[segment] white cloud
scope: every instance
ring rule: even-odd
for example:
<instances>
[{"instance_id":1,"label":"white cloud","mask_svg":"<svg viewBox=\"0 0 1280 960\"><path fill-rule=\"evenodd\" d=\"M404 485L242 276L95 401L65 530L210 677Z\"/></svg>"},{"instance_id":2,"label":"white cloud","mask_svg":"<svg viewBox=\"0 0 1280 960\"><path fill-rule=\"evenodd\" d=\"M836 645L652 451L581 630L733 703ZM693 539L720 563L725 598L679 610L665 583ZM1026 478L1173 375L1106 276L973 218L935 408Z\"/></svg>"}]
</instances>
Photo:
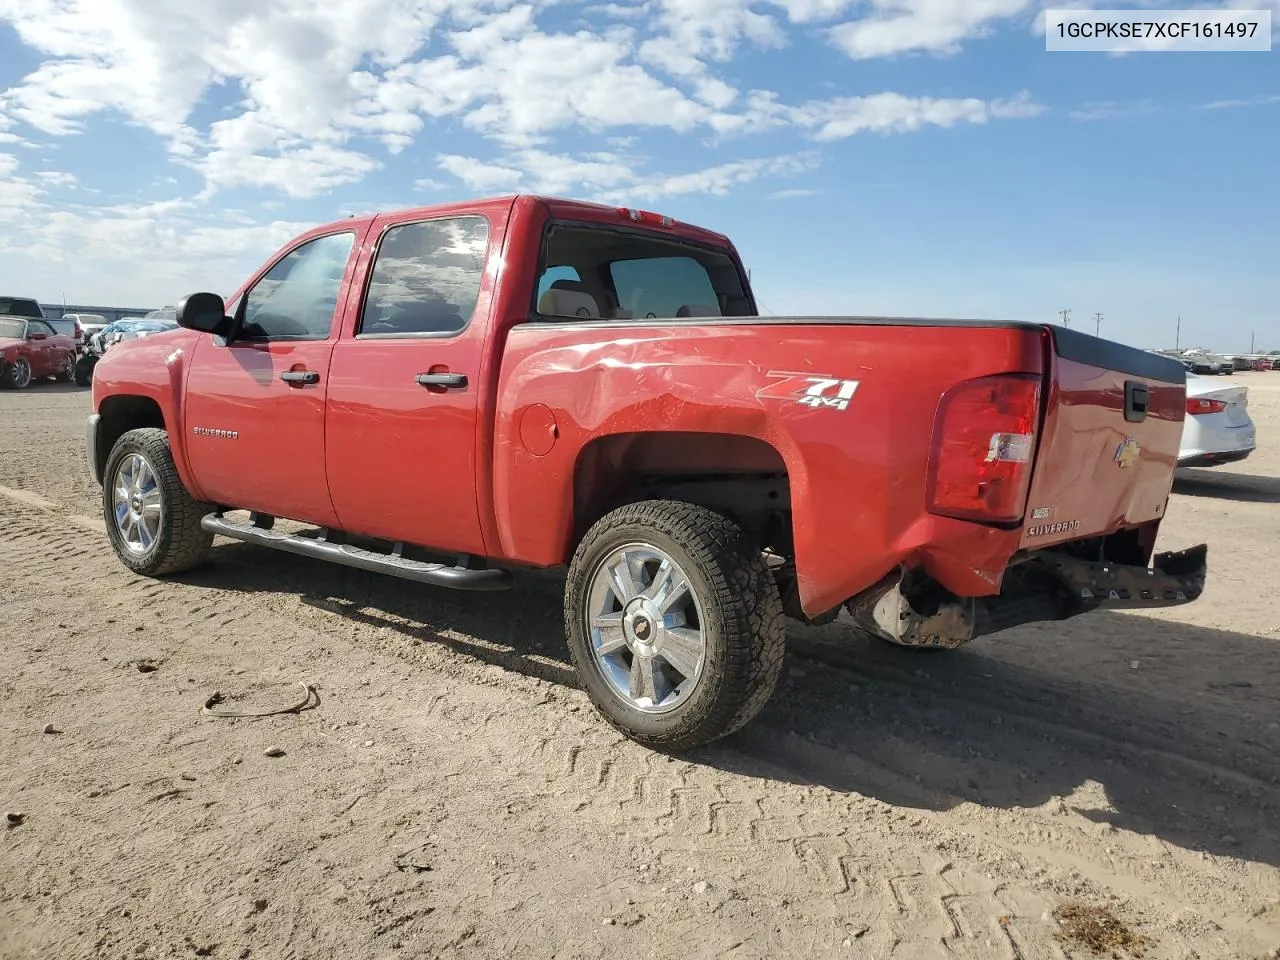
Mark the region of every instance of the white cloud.
<instances>
[{"instance_id":1,"label":"white cloud","mask_svg":"<svg viewBox=\"0 0 1280 960\"><path fill-rule=\"evenodd\" d=\"M1217 100L1198 105L1194 109L1204 110L1235 109L1269 105L1280 103L1280 94L1275 95L1263 95L1247 98Z\"/></svg>"},{"instance_id":2,"label":"white cloud","mask_svg":"<svg viewBox=\"0 0 1280 960\"><path fill-rule=\"evenodd\" d=\"M1160 106L1157 102L1149 100L1131 102L1106 101L1086 104L1068 111L1067 115L1071 120L1082 121L1128 119L1150 115L1160 111Z\"/></svg>"},{"instance_id":3,"label":"white cloud","mask_svg":"<svg viewBox=\"0 0 1280 960\"><path fill-rule=\"evenodd\" d=\"M961 41L987 35L995 22L1023 13L1030 5L1030 0L869 0L873 15L835 26L831 31L832 40L851 57L858 59L888 56L913 51L923 51L951 55L959 50Z\"/></svg>"},{"instance_id":4,"label":"white cloud","mask_svg":"<svg viewBox=\"0 0 1280 960\"><path fill-rule=\"evenodd\" d=\"M0 136L11 143L18 123L58 138L76 133L96 113L114 113L159 135L174 158L204 176L208 196L223 188L254 185L304 198L362 179L420 140L426 123L451 118L507 149L546 147L568 129L599 136L645 128L697 135L742 136L797 122L808 126L812 104L792 111L767 89L743 92L722 72L741 44L771 49L788 43L785 22L828 21L854 8L853 0L657 0L636 7L588 8L615 25L555 33L539 23L540 5L501 0L332 0L317 9L309 0L229 0L214 7L185 0L0 0L0 18L10 21L23 41L49 58L0 97ZM976 33L990 20L1021 8L1026 0L863 0L855 6L869 15L834 27L836 39L856 57L913 48L942 49ZM194 118L209 95L234 98L225 116L201 128ZM833 101L828 113L848 109L847 101Z\"/></svg>"},{"instance_id":5,"label":"white cloud","mask_svg":"<svg viewBox=\"0 0 1280 960\"><path fill-rule=\"evenodd\" d=\"M653 174L635 168L643 164L644 159L603 152L576 157L529 149L504 156L500 162L488 162L472 157L445 154L438 158L439 168L459 179L470 189L480 192L523 190L536 193L567 196L600 201L648 200L696 193L724 196L734 188L763 178L792 176L815 169L820 161L816 154L808 153L731 161L686 173L672 174Z\"/></svg>"},{"instance_id":6,"label":"white cloud","mask_svg":"<svg viewBox=\"0 0 1280 960\"><path fill-rule=\"evenodd\" d=\"M808 103L794 110L795 123L812 130L814 139L821 141L840 140L863 132L888 133L903 133L929 126L950 127L961 123L982 124L993 118L1015 118L1035 116L1043 109L1033 102L1028 93L1024 92L1011 99L990 101L973 98L947 99L908 97L893 92L861 97L852 97Z\"/></svg>"},{"instance_id":7,"label":"white cloud","mask_svg":"<svg viewBox=\"0 0 1280 960\"><path fill-rule=\"evenodd\" d=\"M88 173L68 163L41 173L23 172L14 154L0 154L0 212L9 223L0 270L10 279L56 278L75 262L87 281L124 299L121 264L146 263L159 291L204 277L230 282L277 246L296 225L272 219L281 201L315 198L374 179L397 156L435 158L441 177L408 177L416 190L439 191L459 183L483 193L523 189L601 198L649 199L696 193L720 195L752 183L803 175L821 161L804 142L831 142L861 133L886 134L1033 115L1039 109L1025 94L1005 100L913 97L882 91L795 104L744 82L745 58L794 43L797 24L812 43L832 34L856 56L907 49L941 50L987 28L1014 0L650 0L634 3L524 0L289 0L0 0L0 17L42 61L0 93L0 147L53 151L78 136L77 153L93 151L98 119L120 120L137 131L135 145L159 144L170 166L143 172L149 194L180 197L157 204L117 202L100 209L55 204L51 191L97 192ZM221 194L256 187L268 194L251 213L218 211ZM769 133L767 149L751 139Z\"/></svg>"}]
</instances>

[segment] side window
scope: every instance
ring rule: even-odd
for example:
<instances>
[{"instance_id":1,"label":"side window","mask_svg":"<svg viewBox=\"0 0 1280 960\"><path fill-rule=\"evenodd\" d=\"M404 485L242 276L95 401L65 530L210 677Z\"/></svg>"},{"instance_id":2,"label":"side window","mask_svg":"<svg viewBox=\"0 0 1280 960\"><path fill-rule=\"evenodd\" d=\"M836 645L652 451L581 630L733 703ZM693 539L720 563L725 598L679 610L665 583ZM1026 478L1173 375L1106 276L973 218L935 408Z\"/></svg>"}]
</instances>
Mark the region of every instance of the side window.
<instances>
[{"instance_id":1,"label":"side window","mask_svg":"<svg viewBox=\"0 0 1280 960\"><path fill-rule=\"evenodd\" d=\"M470 321L479 295L489 240L488 224L485 218L470 216L402 224L389 228L382 239L372 268L359 336L453 335L464 329Z\"/></svg>"},{"instance_id":2,"label":"side window","mask_svg":"<svg viewBox=\"0 0 1280 960\"><path fill-rule=\"evenodd\" d=\"M577 270L572 266L549 266L540 278L534 303L540 302L542 297L552 286L556 281L565 280L580 283L581 279Z\"/></svg>"},{"instance_id":3,"label":"side window","mask_svg":"<svg viewBox=\"0 0 1280 960\"><path fill-rule=\"evenodd\" d=\"M667 318L691 316L720 316L716 291L706 268L692 257L653 257L641 259L615 261L609 265L619 304L637 318Z\"/></svg>"},{"instance_id":4,"label":"side window","mask_svg":"<svg viewBox=\"0 0 1280 960\"><path fill-rule=\"evenodd\" d=\"M43 321L33 319L28 322L28 333L43 333L47 336L51 337L56 335L56 332L51 325Z\"/></svg>"},{"instance_id":5,"label":"side window","mask_svg":"<svg viewBox=\"0 0 1280 960\"><path fill-rule=\"evenodd\" d=\"M245 339L324 339L329 337L342 280L354 242L354 233L346 232L312 239L289 252L246 293L244 316L239 337Z\"/></svg>"}]
</instances>

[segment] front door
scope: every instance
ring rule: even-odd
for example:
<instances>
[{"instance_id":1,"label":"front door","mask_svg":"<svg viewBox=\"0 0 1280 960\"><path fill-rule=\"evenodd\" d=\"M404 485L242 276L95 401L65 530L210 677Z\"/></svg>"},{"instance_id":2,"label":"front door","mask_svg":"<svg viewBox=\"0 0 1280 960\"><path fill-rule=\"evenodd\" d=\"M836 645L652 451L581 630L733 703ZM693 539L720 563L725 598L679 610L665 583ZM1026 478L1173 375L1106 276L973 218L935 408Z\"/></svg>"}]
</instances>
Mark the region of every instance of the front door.
<instances>
[{"instance_id":1,"label":"front door","mask_svg":"<svg viewBox=\"0 0 1280 960\"><path fill-rule=\"evenodd\" d=\"M56 372L61 368L62 357L56 338L57 334L53 327L44 320L29 320L27 329L28 353L33 378L47 376ZM44 339L32 339L33 334L44 334Z\"/></svg>"},{"instance_id":2,"label":"front door","mask_svg":"<svg viewBox=\"0 0 1280 960\"><path fill-rule=\"evenodd\" d=\"M338 308L344 304L359 237L352 230L310 238L286 253L245 293L238 307L244 314L238 335L227 345L202 337L195 351L186 385L185 421L187 456L207 499L231 508L248 509L325 526L338 525L326 483L324 430L331 358L336 337Z\"/></svg>"},{"instance_id":3,"label":"front door","mask_svg":"<svg viewBox=\"0 0 1280 960\"><path fill-rule=\"evenodd\" d=\"M485 552L478 519L475 452L480 367L492 280L485 270L486 257L501 241L484 217L471 215L396 224L384 219L373 222L375 234L382 233L370 271L366 301L353 326L354 336L337 342L330 365L327 449L329 487L341 527L350 532L446 550L478 554Z\"/></svg>"}]
</instances>

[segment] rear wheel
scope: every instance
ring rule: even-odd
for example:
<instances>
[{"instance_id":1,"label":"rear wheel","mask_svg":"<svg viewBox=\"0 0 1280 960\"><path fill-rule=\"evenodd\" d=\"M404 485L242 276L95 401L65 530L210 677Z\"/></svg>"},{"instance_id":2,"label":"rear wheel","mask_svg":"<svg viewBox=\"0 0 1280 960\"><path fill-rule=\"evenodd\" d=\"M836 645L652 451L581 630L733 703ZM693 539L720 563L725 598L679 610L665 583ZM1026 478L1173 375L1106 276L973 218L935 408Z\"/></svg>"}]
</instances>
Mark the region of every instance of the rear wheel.
<instances>
[{"instance_id":1,"label":"rear wheel","mask_svg":"<svg viewBox=\"0 0 1280 960\"><path fill-rule=\"evenodd\" d=\"M76 364L76 356L74 351L68 353L61 368L55 376L56 380L60 382L70 382L75 378Z\"/></svg>"},{"instance_id":2,"label":"rear wheel","mask_svg":"<svg viewBox=\"0 0 1280 960\"><path fill-rule=\"evenodd\" d=\"M126 432L113 447L104 471L103 504L108 536L118 557L133 572L146 576L159 576L183 571L201 564L212 541L212 534L202 529L199 521L213 508L194 499L182 484L174 463L165 430L155 428L142 428Z\"/></svg>"},{"instance_id":3,"label":"rear wheel","mask_svg":"<svg viewBox=\"0 0 1280 960\"><path fill-rule=\"evenodd\" d=\"M690 749L736 731L756 716L772 696L782 667L785 639L781 599L762 557L734 522L700 506L668 501L649 501L626 506L605 516L590 529L575 552L567 579L565 603L566 632L570 653L593 703L610 723L638 743L674 750Z\"/></svg>"},{"instance_id":4,"label":"rear wheel","mask_svg":"<svg viewBox=\"0 0 1280 960\"><path fill-rule=\"evenodd\" d=\"M5 365L3 370L0 374L0 387L11 389L24 389L29 386L32 380L32 374L29 361L23 357L16 357L13 361Z\"/></svg>"},{"instance_id":5,"label":"rear wheel","mask_svg":"<svg viewBox=\"0 0 1280 960\"><path fill-rule=\"evenodd\" d=\"M74 368L74 374L75 382L81 386L87 386L91 385L93 373L94 369L99 358L95 355L91 354L86 354L78 359L75 363Z\"/></svg>"}]
</instances>

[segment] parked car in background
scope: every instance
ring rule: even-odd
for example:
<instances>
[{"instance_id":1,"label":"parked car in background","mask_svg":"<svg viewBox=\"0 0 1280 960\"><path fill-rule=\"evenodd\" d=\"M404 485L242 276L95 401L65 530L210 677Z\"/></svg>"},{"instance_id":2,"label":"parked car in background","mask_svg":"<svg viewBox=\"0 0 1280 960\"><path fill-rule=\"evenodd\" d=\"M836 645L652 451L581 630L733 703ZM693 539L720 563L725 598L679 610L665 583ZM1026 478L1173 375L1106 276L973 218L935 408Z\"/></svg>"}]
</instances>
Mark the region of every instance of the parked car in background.
<instances>
[{"instance_id":1,"label":"parked car in background","mask_svg":"<svg viewBox=\"0 0 1280 960\"><path fill-rule=\"evenodd\" d=\"M1248 388L1243 386L1219 386L1191 372L1187 376L1186 415L1178 459L1179 467L1203 467L1243 460L1252 454L1256 445L1256 429L1248 411Z\"/></svg>"},{"instance_id":2,"label":"parked car in background","mask_svg":"<svg viewBox=\"0 0 1280 960\"><path fill-rule=\"evenodd\" d=\"M76 315L64 315L58 318L46 318L46 322L58 333L70 337L79 351L84 341L84 331Z\"/></svg>"},{"instance_id":3,"label":"parked car in background","mask_svg":"<svg viewBox=\"0 0 1280 960\"><path fill-rule=\"evenodd\" d=\"M27 318L44 319L44 314L37 301L32 298L5 296L0 295L0 316L6 316Z\"/></svg>"},{"instance_id":4,"label":"parked car in background","mask_svg":"<svg viewBox=\"0 0 1280 960\"><path fill-rule=\"evenodd\" d=\"M43 319L15 317L0 317L0 389L25 389L35 379L52 376L62 381L73 379L76 357L75 344L70 337L58 333Z\"/></svg>"},{"instance_id":5,"label":"parked car in background","mask_svg":"<svg viewBox=\"0 0 1280 960\"><path fill-rule=\"evenodd\" d=\"M1205 353L1189 352L1182 358L1185 365L1190 372L1200 375L1214 375L1233 374L1234 366L1230 359L1216 355Z\"/></svg>"},{"instance_id":6,"label":"parked car in background","mask_svg":"<svg viewBox=\"0 0 1280 960\"><path fill-rule=\"evenodd\" d=\"M135 319L119 320L109 324L87 339L82 355L76 363L74 371L75 381L82 386L90 384L97 364L110 346L123 341L139 338L177 328L176 322L162 319Z\"/></svg>"},{"instance_id":7,"label":"parked car in background","mask_svg":"<svg viewBox=\"0 0 1280 960\"><path fill-rule=\"evenodd\" d=\"M79 322L83 334L81 342L86 345L89 338L107 326L109 322L104 315L89 313L69 313L63 315L63 319L73 318Z\"/></svg>"}]
</instances>

